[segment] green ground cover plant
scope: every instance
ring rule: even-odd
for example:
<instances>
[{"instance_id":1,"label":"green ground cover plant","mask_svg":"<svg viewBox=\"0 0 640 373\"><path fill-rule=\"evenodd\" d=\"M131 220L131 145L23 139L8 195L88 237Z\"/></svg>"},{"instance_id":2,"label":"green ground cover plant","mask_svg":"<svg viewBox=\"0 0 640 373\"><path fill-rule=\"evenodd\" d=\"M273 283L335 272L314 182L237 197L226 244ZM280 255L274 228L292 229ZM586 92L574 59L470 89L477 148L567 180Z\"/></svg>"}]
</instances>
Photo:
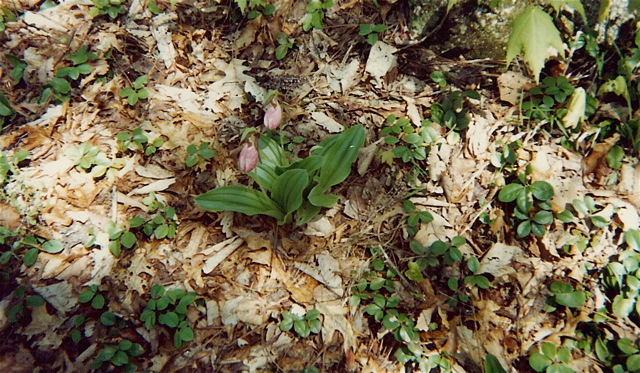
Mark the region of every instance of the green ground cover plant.
<instances>
[{"instance_id":1,"label":"green ground cover plant","mask_svg":"<svg viewBox=\"0 0 640 373\"><path fill-rule=\"evenodd\" d=\"M164 139L159 136L150 141L149 138L142 128L137 128L130 132L128 131L121 131L116 136L118 147L121 151L129 150L134 151L143 151L146 156L154 154L164 143Z\"/></svg>"},{"instance_id":2,"label":"green ground cover plant","mask_svg":"<svg viewBox=\"0 0 640 373\"><path fill-rule=\"evenodd\" d=\"M293 309L282 312L282 319L280 323L280 329L285 332L287 332L293 329L301 338L307 338L311 333L316 334L320 333L322 326L322 322L320 318L319 319L320 313L317 309L312 309L301 315L295 313Z\"/></svg>"},{"instance_id":3,"label":"green ground cover plant","mask_svg":"<svg viewBox=\"0 0 640 373\"><path fill-rule=\"evenodd\" d=\"M144 323L145 328L149 330L153 329L157 323L174 330L174 335L173 340L176 348L181 348L185 342L189 342L194 338L194 334L193 330L190 326L186 316L188 307L193 304L196 298L195 293L191 292L188 293L182 289L177 289L165 290L164 286L156 283L152 288L150 294L150 298L145 308L139 316L140 321Z\"/></svg>"}]
</instances>

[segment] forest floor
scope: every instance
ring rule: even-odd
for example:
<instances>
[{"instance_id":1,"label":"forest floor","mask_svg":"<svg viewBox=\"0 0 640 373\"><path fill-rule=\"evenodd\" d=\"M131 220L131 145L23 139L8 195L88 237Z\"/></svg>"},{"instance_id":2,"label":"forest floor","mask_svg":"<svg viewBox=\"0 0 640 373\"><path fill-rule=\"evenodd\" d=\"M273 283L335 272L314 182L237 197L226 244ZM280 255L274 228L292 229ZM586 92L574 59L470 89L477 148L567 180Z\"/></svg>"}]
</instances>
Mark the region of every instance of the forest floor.
<instances>
[{"instance_id":1,"label":"forest floor","mask_svg":"<svg viewBox=\"0 0 640 373\"><path fill-rule=\"evenodd\" d=\"M267 371L398 372L440 367L441 371L481 372L485 356L492 353L507 371L530 372L528 358L545 341L561 346L583 334L583 328L608 301L598 282L611 257L618 254L626 230L639 228L640 193L638 157L626 158L618 170L604 162L616 139L595 145L586 134L577 152L566 148L549 124L528 122L508 91L534 84L513 66L508 74L503 61L446 59L419 45L410 46L405 13L383 1L380 9L362 1L339 1L325 14L323 30L301 31L306 1L275 1L276 15L236 20L232 5L157 2L158 15L138 1L128 2L123 15L90 17L91 1L70 0L43 11L31 0L12 1L23 16L6 24L0 48L26 62L22 80L13 85L12 66L4 56L0 73L1 90L19 114L3 128L0 139L4 163L0 221L5 228L3 251L14 248L4 264L0 308L0 372L71 372L106 371L132 363L141 371L248 372ZM253 183L237 166L242 131L251 127L264 134L262 102L269 90L278 90L284 114L282 133L291 154L301 156L327 136L362 123L367 138L348 179L332 189L340 201L306 225L277 225L274 218L229 212L206 212L196 206L193 197L219 185ZM526 172L525 185L543 180L554 188L549 208L555 215L589 195L595 203L589 214L607 223L594 226L586 217L541 224L547 234L517 236L512 204L497 199L501 188ZM468 89L480 94L463 100L457 113L470 120L465 129L454 130L434 123L426 160L396 158L382 131L393 114L418 131L432 115L432 106ZM188 307L174 311L177 322L154 323L141 316L151 299L162 299L156 284L168 290ZM568 283L579 294L588 295L578 308L549 303L552 282ZM280 327L287 312L317 316L322 326L304 338L304 319L287 332ZM610 333L635 339L640 327L628 318L611 318ZM590 353L575 349L569 365L576 371L601 371ZM68 80L68 93L51 79L62 66L74 68L86 62L91 68ZM132 105L119 92L142 76L149 96ZM391 24L373 48L359 32L359 24ZM436 241L447 248L417 275L414 267ZM281 30L296 41L281 61L274 56ZM205 153L188 161L188 146L204 144ZM486 289L467 280L476 274L491 283ZM441 71L448 84L439 85L430 74ZM97 57L82 61L82 46ZM425 219L407 224L413 214ZM53 95L42 98L48 86ZM467 264L473 256L479 266Z\"/></svg>"}]
</instances>

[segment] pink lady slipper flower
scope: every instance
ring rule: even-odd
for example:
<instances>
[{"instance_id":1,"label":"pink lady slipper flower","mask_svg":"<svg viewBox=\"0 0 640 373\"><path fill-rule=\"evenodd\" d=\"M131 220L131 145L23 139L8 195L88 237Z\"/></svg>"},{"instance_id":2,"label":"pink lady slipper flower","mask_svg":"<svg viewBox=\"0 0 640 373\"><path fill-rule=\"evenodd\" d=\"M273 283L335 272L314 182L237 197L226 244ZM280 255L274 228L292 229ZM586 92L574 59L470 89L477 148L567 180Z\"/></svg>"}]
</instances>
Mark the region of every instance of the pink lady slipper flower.
<instances>
[{"instance_id":1,"label":"pink lady slipper flower","mask_svg":"<svg viewBox=\"0 0 640 373\"><path fill-rule=\"evenodd\" d=\"M257 148L251 143L245 143L242 148L239 157L239 165L241 170L245 172L251 172L256 166L258 161L259 155Z\"/></svg>"},{"instance_id":2,"label":"pink lady slipper flower","mask_svg":"<svg viewBox=\"0 0 640 373\"><path fill-rule=\"evenodd\" d=\"M269 103L265 111L264 119L264 123L265 127L271 130L277 129L280 125L282 121L282 108L275 100Z\"/></svg>"}]
</instances>

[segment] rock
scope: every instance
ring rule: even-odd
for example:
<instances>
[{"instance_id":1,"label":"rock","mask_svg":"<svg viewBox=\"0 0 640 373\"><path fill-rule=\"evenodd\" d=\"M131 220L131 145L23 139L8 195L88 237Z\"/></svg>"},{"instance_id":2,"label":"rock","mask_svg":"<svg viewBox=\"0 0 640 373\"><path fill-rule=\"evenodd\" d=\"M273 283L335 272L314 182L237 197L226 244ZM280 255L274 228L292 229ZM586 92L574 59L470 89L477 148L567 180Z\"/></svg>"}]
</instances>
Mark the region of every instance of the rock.
<instances>
[{"instance_id":1,"label":"rock","mask_svg":"<svg viewBox=\"0 0 640 373\"><path fill-rule=\"evenodd\" d=\"M503 0L500 5L493 9L474 0L461 0L446 13L448 0L412 0L410 20L409 24L416 39L429 35L426 42L430 48L439 54L447 54L451 57L462 55L469 59L481 58L504 59L506 54L506 45L510 32L510 22L525 8L524 2L515 0ZM441 24L440 28L436 29Z\"/></svg>"}]
</instances>

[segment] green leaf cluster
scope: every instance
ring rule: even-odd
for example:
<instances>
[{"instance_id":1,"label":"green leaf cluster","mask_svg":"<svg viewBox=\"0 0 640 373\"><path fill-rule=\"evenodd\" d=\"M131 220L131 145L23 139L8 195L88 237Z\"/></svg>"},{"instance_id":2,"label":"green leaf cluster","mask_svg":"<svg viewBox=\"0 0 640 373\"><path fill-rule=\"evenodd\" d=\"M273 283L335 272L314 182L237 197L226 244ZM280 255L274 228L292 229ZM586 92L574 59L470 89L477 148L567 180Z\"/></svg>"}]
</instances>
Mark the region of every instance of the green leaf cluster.
<instances>
[{"instance_id":1,"label":"green leaf cluster","mask_svg":"<svg viewBox=\"0 0 640 373\"><path fill-rule=\"evenodd\" d=\"M80 329L86 320L86 316L82 314L74 317L73 320L74 329L71 332L70 337L72 341L76 344L80 342L83 336L83 333L81 329Z\"/></svg>"},{"instance_id":2,"label":"green leaf cluster","mask_svg":"<svg viewBox=\"0 0 640 373\"><path fill-rule=\"evenodd\" d=\"M517 154L517 150L521 148L523 144L520 140L518 140L507 144L501 143L496 144L501 146L500 150L493 153L490 160L492 165L498 169L502 171L513 172L517 164L518 157Z\"/></svg>"},{"instance_id":3,"label":"green leaf cluster","mask_svg":"<svg viewBox=\"0 0 640 373\"><path fill-rule=\"evenodd\" d=\"M250 4L251 9L247 15L247 18L250 20L257 18L261 14L265 16L269 16L273 15L276 10L275 6L271 4L266 4L264 0L252 0Z\"/></svg>"},{"instance_id":4,"label":"green leaf cluster","mask_svg":"<svg viewBox=\"0 0 640 373\"><path fill-rule=\"evenodd\" d=\"M388 27L383 24L361 24L359 28L359 36L367 36L367 44L374 45L379 39L379 33L386 31Z\"/></svg>"},{"instance_id":5,"label":"green leaf cluster","mask_svg":"<svg viewBox=\"0 0 640 373\"><path fill-rule=\"evenodd\" d=\"M116 367L121 367L122 371L129 373L136 372L138 367L132 363L132 359L144 353L144 348L138 343L134 343L126 339L125 339L116 344L105 344L94 361L91 363L91 369L95 371L101 368L104 363L109 363Z\"/></svg>"},{"instance_id":6,"label":"green leaf cluster","mask_svg":"<svg viewBox=\"0 0 640 373\"><path fill-rule=\"evenodd\" d=\"M49 83L45 85L40 99L40 103L43 104L49 101L53 101L55 103L60 103L69 101L70 97L71 86L69 82L65 79L60 77L53 77L49 82Z\"/></svg>"},{"instance_id":7,"label":"green leaf cluster","mask_svg":"<svg viewBox=\"0 0 640 373\"><path fill-rule=\"evenodd\" d=\"M302 25L304 32L308 31L312 28L319 29L321 30L323 27L323 22L325 11L331 8L334 4L334 0L310 0L310 1L306 8L306 13L302 21Z\"/></svg>"},{"instance_id":8,"label":"green leaf cluster","mask_svg":"<svg viewBox=\"0 0 640 373\"><path fill-rule=\"evenodd\" d=\"M554 281L550 286L550 291L554 294L552 300L555 304L571 308L577 308L583 306L586 302L588 293L584 291L578 291L574 289L572 285L565 282L558 281Z\"/></svg>"},{"instance_id":9,"label":"green leaf cluster","mask_svg":"<svg viewBox=\"0 0 640 373\"><path fill-rule=\"evenodd\" d=\"M147 99L149 94L144 86L147 82L148 78L145 74L136 79L133 83L133 87L125 87L119 92L119 96L123 98L127 97L127 101L130 106L135 106L140 99Z\"/></svg>"},{"instance_id":10,"label":"green leaf cluster","mask_svg":"<svg viewBox=\"0 0 640 373\"><path fill-rule=\"evenodd\" d=\"M432 214L428 211L417 211L414 203L410 200L404 200L402 204L404 211L410 215L407 219L407 230L410 237L414 237L417 232L419 228L419 223L429 223L434 219Z\"/></svg>"},{"instance_id":11,"label":"green leaf cluster","mask_svg":"<svg viewBox=\"0 0 640 373\"><path fill-rule=\"evenodd\" d=\"M181 348L184 342L189 342L194 338L194 334L186 317L188 307L195 301L196 297L195 293L191 292L188 293L182 289L165 290L164 285L156 284L152 287L150 295L151 297L143 311L140 315L140 321L144 323L146 329L150 330L158 323L174 330L174 344L176 348Z\"/></svg>"},{"instance_id":12,"label":"green leaf cluster","mask_svg":"<svg viewBox=\"0 0 640 373\"><path fill-rule=\"evenodd\" d=\"M498 196L499 201L507 203L516 201L516 206L514 210L514 216L519 223L516 230L518 237L523 238L532 233L537 237L542 237L546 233L547 225L551 224L554 218L551 209L550 201L554 194L553 188L547 181L537 181L529 185L522 185L524 177L520 177L519 182L508 184L501 189Z\"/></svg>"},{"instance_id":13,"label":"green leaf cluster","mask_svg":"<svg viewBox=\"0 0 640 373\"><path fill-rule=\"evenodd\" d=\"M388 268L385 262L380 257L382 254L381 249L376 247L371 247L370 252L372 256L370 264L373 271L366 271L355 286L351 288L352 294L349 301L351 307L356 307L364 300L369 300L373 298L374 294L382 290L392 294L395 290L393 279L397 276L396 272Z\"/></svg>"},{"instance_id":14,"label":"green leaf cluster","mask_svg":"<svg viewBox=\"0 0 640 373\"><path fill-rule=\"evenodd\" d=\"M143 151L146 156L154 154L164 143L164 139L159 136L150 141L147 133L141 128L137 128L130 132L126 131L121 131L116 135L117 145L120 150Z\"/></svg>"},{"instance_id":15,"label":"green leaf cluster","mask_svg":"<svg viewBox=\"0 0 640 373\"><path fill-rule=\"evenodd\" d=\"M452 265L457 262L461 262L463 256L459 248L466 244L466 239L461 236L456 236L452 238L450 243L439 240L433 242L428 248L424 246L419 242L414 240L410 242L409 246L412 252L418 256L417 260L408 263L409 270L404 274L411 280L418 282L422 281L424 271L429 267L436 267L442 264L448 265Z\"/></svg>"},{"instance_id":16,"label":"green leaf cluster","mask_svg":"<svg viewBox=\"0 0 640 373\"><path fill-rule=\"evenodd\" d=\"M477 287L481 289L488 289L490 286L490 282L486 276L479 274L480 264L478 258L472 255L467 261L467 268L472 274L465 277L463 282L473 287Z\"/></svg>"},{"instance_id":17,"label":"green leaf cluster","mask_svg":"<svg viewBox=\"0 0 640 373\"><path fill-rule=\"evenodd\" d=\"M617 260L611 261L607 266L607 271L604 275L604 281L616 294L611 305L614 316L622 318L628 317L633 314L640 315L640 231L632 229L625 232L624 239L627 247L619 253Z\"/></svg>"},{"instance_id":18,"label":"green leaf cluster","mask_svg":"<svg viewBox=\"0 0 640 373\"><path fill-rule=\"evenodd\" d=\"M464 130L468 125L470 121L468 112L464 107L464 103L467 98L478 99L480 98L478 92L473 90L461 91L456 90L445 96L440 103L434 103L431 108L431 113L430 118L425 122L429 124L433 122L458 132Z\"/></svg>"},{"instance_id":19,"label":"green leaf cluster","mask_svg":"<svg viewBox=\"0 0 640 373\"><path fill-rule=\"evenodd\" d=\"M592 196L586 195L583 200L575 199L571 203L578 217L584 219L588 219L593 226L597 228L603 228L609 225L610 222L604 217L596 214L602 209L597 206Z\"/></svg>"},{"instance_id":20,"label":"green leaf cluster","mask_svg":"<svg viewBox=\"0 0 640 373\"><path fill-rule=\"evenodd\" d=\"M211 145L207 142L202 142L198 147L194 144L189 145L186 150L187 153L186 164L187 167L192 167L212 158L215 156L215 151L208 147Z\"/></svg>"},{"instance_id":21,"label":"green leaf cluster","mask_svg":"<svg viewBox=\"0 0 640 373\"><path fill-rule=\"evenodd\" d=\"M449 76L448 72L443 72L438 70L434 70L430 75L430 78L438 85L440 89L443 89L448 85L447 80Z\"/></svg>"},{"instance_id":22,"label":"green leaf cluster","mask_svg":"<svg viewBox=\"0 0 640 373\"><path fill-rule=\"evenodd\" d=\"M6 53L5 55L10 63L13 67L13 68L9 75L13 80L13 86L17 85L24 77L24 71L28 65L25 61L20 59L16 56L10 53Z\"/></svg>"},{"instance_id":23,"label":"green leaf cluster","mask_svg":"<svg viewBox=\"0 0 640 373\"><path fill-rule=\"evenodd\" d=\"M368 304L363 310L366 314L371 315L375 321L381 322L384 327L393 333L395 339L400 342L404 343L408 345L412 345L419 340L419 336L418 331L415 327L415 321L405 313L399 312L398 308L400 303L400 298L394 295L387 297L378 293L373 296L372 303Z\"/></svg>"},{"instance_id":24,"label":"green leaf cluster","mask_svg":"<svg viewBox=\"0 0 640 373\"><path fill-rule=\"evenodd\" d=\"M22 253L22 263L28 267L33 266L36 262L40 252L43 251L53 255L59 253L65 248L59 241L53 240L47 240L41 237L36 236L32 234L23 235L21 231L12 231L0 226L0 265L5 266L9 266L12 259L16 259L20 260L20 253ZM6 277L3 273L2 277Z\"/></svg>"},{"instance_id":25,"label":"green leaf cluster","mask_svg":"<svg viewBox=\"0 0 640 373\"><path fill-rule=\"evenodd\" d=\"M80 75L90 74L92 70L91 66L87 62L97 59L99 57L95 54L88 51L88 47L84 46L74 53L68 54L65 58L73 63L73 66L67 66L60 68L56 70L56 77L63 78L68 77L73 80L77 80Z\"/></svg>"},{"instance_id":26,"label":"green leaf cluster","mask_svg":"<svg viewBox=\"0 0 640 373\"><path fill-rule=\"evenodd\" d=\"M80 293L78 300L82 304L91 302L91 306L95 309L98 310L102 309L105 305L105 299L103 295L98 292L98 285L93 284L86 289Z\"/></svg>"},{"instance_id":27,"label":"green leaf cluster","mask_svg":"<svg viewBox=\"0 0 640 373\"><path fill-rule=\"evenodd\" d=\"M115 177L115 172L124 166L123 160L119 159L110 160L105 153L101 152L99 148L90 144L89 142L85 142L76 148L71 148L67 150L66 155L74 164L79 172L80 171L89 172L93 178L99 178L106 175L107 177L111 179Z\"/></svg>"},{"instance_id":28,"label":"green leaf cluster","mask_svg":"<svg viewBox=\"0 0 640 373\"><path fill-rule=\"evenodd\" d=\"M195 202L200 208L211 211L234 211L250 215L259 214L271 216L277 219L279 224L291 223L294 213L297 217L296 221L298 225L304 224L317 215L322 207L331 207L339 200L337 195L327 194L331 187L344 181L350 175L352 163L356 160L359 148L364 144L365 132L363 126L359 125L349 128L340 134L329 137L313 148L307 158L289 161L281 147L273 140L265 136L260 137L258 146L260 157L260 161L254 170L247 174L260 186L260 191L240 186L222 186L195 197Z\"/></svg>"},{"instance_id":29,"label":"green leaf cluster","mask_svg":"<svg viewBox=\"0 0 640 373\"><path fill-rule=\"evenodd\" d=\"M108 247L110 251L115 257L119 257L121 255L122 247L130 249L136 244L137 240L134 233L124 227L119 227L116 223L112 221L108 221L105 230L109 237L109 242Z\"/></svg>"},{"instance_id":30,"label":"green leaf cluster","mask_svg":"<svg viewBox=\"0 0 640 373\"><path fill-rule=\"evenodd\" d=\"M288 35L283 32L279 32L277 36L277 41L278 45L276 49L275 54L277 60L281 60L285 57L289 50L289 49L293 47L293 39L290 39Z\"/></svg>"},{"instance_id":31,"label":"green leaf cluster","mask_svg":"<svg viewBox=\"0 0 640 373\"><path fill-rule=\"evenodd\" d=\"M618 364L613 367L613 373L634 372L640 372L640 348L637 343L633 343L629 338L622 338L617 341L616 345L621 352L624 357L624 364Z\"/></svg>"},{"instance_id":32,"label":"green leaf cluster","mask_svg":"<svg viewBox=\"0 0 640 373\"><path fill-rule=\"evenodd\" d=\"M526 118L537 123L544 121L548 121L552 130L557 126L562 132L567 140L570 136L569 131L564 125L562 120L567 114L567 100L576 90L566 77L562 76L544 78L540 84L530 89L526 101L522 103L521 107Z\"/></svg>"},{"instance_id":33,"label":"green leaf cluster","mask_svg":"<svg viewBox=\"0 0 640 373\"><path fill-rule=\"evenodd\" d=\"M93 5L89 10L89 14L91 17L95 17L106 14L109 15L110 19L114 19L120 15L126 12L125 8L123 4L125 0L92 0Z\"/></svg>"},{"instance_id":34,"label":"green leaf cluster","mask_svg":"<svg viewBox=\"0 0 640 373\"><path fill-rule=\"evenodd\" d=\"M302 338L306 338L312 333L317 334L321 331L322 323L319 317L321 312L316 309L312 309L308 311L303 315L295 313L291 310L282 312L282 320L280 323L280 330L287 332L293 329Z\"/></svg>"},{"instance_id":35,"label":"green leaf cluster","mask_svg":"<svg viewBox=\"0 0 640 373\"><path fill-rule=\"evenodd\" d=\"M562 348L558 349L554 344L546 342L541 346L541 353L535 353L530 356L529 361L530 366L537 372L558 373L575 373L567 364L571 359L571 351L567 348Z\"/></svg>"},{"instance_id":36,"label":"green leaf cluster","mask_svg":"<svg viewBox=\"0 0 640 373\"><path fill-rule=\"evenodd\" d=\"M27 295L27 287L20 285L13 291L13 298L6 312L6 315L10 323L16 323L22 320L24 316L25 307L31 308L40 307L45 304L45 300L39 295Z\"/></svg>"},{"instance_id":37,"label":"green leaf cluster","mask_svg":"<svg viewBox=\"0 0 640 373\"><path fill-rule=\"evenodd\" d=\"M148 207L150 212L155 212L155 214L145 220L141 217L135 217L129 220L129 224L130 228L137 228L141 227L144 234L151 238L160 239L168 238L170 239L174 238L177 229L176 216L176 212L174 208L170 206L165 206L164 202L160 202L153 191L149 196L143 198L142 202Z\"/></svg>"},{"instance_id":38,"label":"green leaf cluster","mask_svg":"<svg viewBox=\"0 0 640 373\"><path fill-rule=\"evenodd\" d=\"M423 355L417 357L409 352L405 347L396 351L396 358L401 362L406 362L414 360L417 360L420 372L431 372L435 370L442 372L451 372L452 366L450 359L446 353L431 353L427 355Z\"/></svg>"},{"instance_id":39,"label":"green leaf cluster","mask_svg":"<svg viewBox=\"0 0 640 373\"><path fill-rule=\"evenodd\" d=\"M386 118L386 126L381 130L381 134L385 137L385 143L394 147L391 152L386 152L382 154L382 161L392 166L393 159L400 159L405 163L425 160L431 145L438 137L437 133L425 120L420 128L414 128L407 118L399 118L394 115L391 115Z\"/></svg>"}]
</instances>

